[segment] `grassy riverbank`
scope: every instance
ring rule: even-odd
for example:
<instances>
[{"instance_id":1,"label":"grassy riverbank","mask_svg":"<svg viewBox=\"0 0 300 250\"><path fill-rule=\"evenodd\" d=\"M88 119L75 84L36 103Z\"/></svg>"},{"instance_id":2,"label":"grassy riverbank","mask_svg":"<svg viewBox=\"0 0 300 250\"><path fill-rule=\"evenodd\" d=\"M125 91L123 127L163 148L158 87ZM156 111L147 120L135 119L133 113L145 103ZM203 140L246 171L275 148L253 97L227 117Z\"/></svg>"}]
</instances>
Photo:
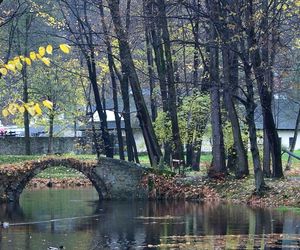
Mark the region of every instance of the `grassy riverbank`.
<instances>
[{"instance_id":1,"label":"grassy riverbank","mask_svg":"<svg viewBox=\"0 0 300 250\"><path fill-rule=\"evenodd\" d=\"M252 206L269 207L279 207L281 206L300 207L300 180L284 179L277 180L271 179L266 179L267 189L259 195L254 192L254 179L250 177L238 180L230 176L225 179L219 180L214 180L199 176L181 177L177 176L171 177L153 175L144 180L143 184L151 190L149 197L152 199L178 199L193 200L197 201L201 200L210 201L223 201L243 204L247 204Z\"/></svg>"}]
</instances>

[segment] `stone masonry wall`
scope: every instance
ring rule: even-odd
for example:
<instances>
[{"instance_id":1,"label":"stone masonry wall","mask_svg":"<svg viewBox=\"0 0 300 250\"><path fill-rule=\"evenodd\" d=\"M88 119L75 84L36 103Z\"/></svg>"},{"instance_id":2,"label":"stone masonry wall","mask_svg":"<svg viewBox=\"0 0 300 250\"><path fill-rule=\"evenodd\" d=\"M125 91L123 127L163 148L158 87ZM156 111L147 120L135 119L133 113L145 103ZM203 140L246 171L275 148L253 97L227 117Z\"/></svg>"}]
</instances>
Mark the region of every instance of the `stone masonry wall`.
<instances>
[{"instance_id":1,"label":"stone masonry wall","mask_svg":"<svg viewBox=\"0 0 300 250\"><path fill-rule=\"evenodd\" d=\"M70 137L54 137L53 140L53 145L54 153L64 154L67 153L74 153L79 154L88 153L92 153L90 147L78 147L78 138ZM0 137L0 155L21 155L25 154L25 137ZM31 137L31 148L32 154L39 154L37 155L47 154L48 144L48 137Z\"/></svg>"},{"instance_id":2,"label":"stone masonry wall","mask_svg":"<svg viewBox=\"0 0 300 250\"><path fill-rule=\"evenodd\" d=\"M149 170L140 166L140 165L134 163L107 158L100 158L99 164L95 169L96 174L101 177L107 188L108 192L108 197L114 200L143 199L147 199L147 190L141 187L141 181L144 175L148 173Z\"/></svg>"},{"instance_id":3,"label":"stone masonry wall","mask_svg":"<svg viewBox=\"0 0 300 250\"><path fill-rule=\"evenodd\" d=\"M146 199L148 196L148 190L140 184L143 178L150 170L134 163L108 158L101 157L99 161L84 161L72 158L56 157L41 157L39 160L27 161L20 163L1 165L0 170L0 202L17 202L23 190L34 176L47 168L60 165L75 169L81 172L91 181L98 192L100 199L125 200L140 199Z\"/></svg>"}]
</instances>

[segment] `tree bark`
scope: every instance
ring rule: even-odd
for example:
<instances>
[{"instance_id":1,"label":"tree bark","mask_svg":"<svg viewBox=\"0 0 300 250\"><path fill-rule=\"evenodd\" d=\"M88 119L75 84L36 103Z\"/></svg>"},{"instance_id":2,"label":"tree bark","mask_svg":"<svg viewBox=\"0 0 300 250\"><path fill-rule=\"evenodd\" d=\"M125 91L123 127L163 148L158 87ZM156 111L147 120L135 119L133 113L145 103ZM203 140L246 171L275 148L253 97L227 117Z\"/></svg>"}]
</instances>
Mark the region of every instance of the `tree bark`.
<instances>
[{"instance_id":1,"label":"tree bark","mask_svg":"<svg viewBox=\"0 0 300 250\"><path fill-rule=\"evenodd\" d=\"M209 69L210 83L211 114L212 134L212 139L213 143L212 150L213 158L212 165L209 171L209 176L214 177L219 177L226 174L225 154L223 136L221 116L220 95L219 62L219 46L217 41L217 32L214 24L218 21L216 0L207 1L211 21L210 22L210 42L209 55L210 65Z\"/></svg>"},{"instance_id":2,"label":"tree bark","mask_svg":"<svg viewBox=\"0 0 300 250\"><path fill-rule=\"evenodd\" d=\"M270 147L267 134L265 128L263 131L263 170L264 176L268 178L271 177L271 171L270 166L271 162L270 151Z\"/></svg>"},{"instance_id":3,"label":"tree bark","mask_svg":"<svg viewBox=\"0 0 300 250\"><path fill-rule=\"evenodd\" d=\"M103 6L102 1L100 1L99 9L100 11L101 20L103 31L105 38L105 43L107 48L107 52L108 64L111 78L112 90L113 94L114 112L115 119L117 132L119 156L121 160L125 160L124 149L123 139L122 137L121 118L119 114L119 110L117 86L116 77L114 70L114 63L112 47L108 33L107 27L105 22Z\"/></svg>"},{"instance_id":4,"label":"tree bark","mask_svg":"<svg viewBox=\"0 0 300 250\"><path fill-rule=\"evenodd\" d=\"M125 160L124 150L122 134L121 123L121 118L119 114L118 107L118 102L117 85L115 75L113 68L113 62L111 62L112 58L108 51L109 62L109 66L111 78L112 88L113 93L114 113L116 125L118 142L118 146L119 156L121 160Z\"/></svg>"},{"instance_id":5,"label":"tree bark","mask_svg":"<svg viewBox=\"0 0 300 250\"><path fill-rule=\"evenodd\" d=\"M25 108L25 111L23 115L24 120L25 140L25 154L27 155L31 155L31 151L30 134L30 119L28 111ZM29 102L28 83L27 63L23 63L23 66L21 74L22 74L23 88L23 101L25 104ZM25 42L24 46L25 50L23 54L28 55L28 46L29 30L31 25L32 19L31 15L26 16L25 33Z\"/></svg>"},{"instance_id":6,"label":"tree bark","mask_svg":"<svg viewBox=\"0 0 300 250\"><path fill-rule=\"evenodd\" d=\"M180 133L178 124L177 109L177 96L174 75L174 70L172 57L170 37L168 27L168 23L167 19L166 10L165 0L157 0L159 25L161 29L162 33L162 37L164 44L164 50L166 66L166 70L168 93L168 101L169 113L171 121L172 127L172 136L174 147L172 155L174 159L184 160L183 147L182 142L180 137Z\"/></svg>"},{"instance_id":7,"label":"tree bark","mask_svg":"<svg viewBox=\"0 0 300 250\"><path fill-rule=\"evenodd\" d=\"M248 126L248 130L250 143L250 148L252 156L254 173L256 191L261 192L265 187L264 177L263 175L257 142L257 135L256 131L255 118L254 114L256 107L254 96L254 90L253 81L251 77L252 73L252 69L250 61L250 54L249 56L250 47L246 48L245 41L246 39L241 39L239 43L240 51L239 55L243 66L245 78L246 88L247 92L246 93L246 101L242 101L246 109L246 121ZM242 10L238 4L238 14L236 19L236 23L240 32L242 29L242 22L240 10ZM241 3L237 0L236 3Z\"/></svg>"},{"instance_id":8,"label":"tree bark","mask_svg":"<svg viewBox=\"0 0 300 250\"><path fill-rule=\"evenodd\" d=\"M162 44L163 44L161 36L161 30L157 27L157 23L154 20L155 16L154 11L154 6L153 0L146 0L145 7L145 13L147 18L152 21L150 27L151 40L154 53L154 58L159 81L160 90L161 94L162 106L163 111L169 116L168 95L167 87L166 72L166 67L164 57L164 53ZM171 146L169 142L163 144L164 150L164 162L169 165L171 156Z\"/></svg>"},{"instance_id":9,"label":"tree bark","mask_svg":"<svg viewBox=\"0 0 300 250\"><path fill-rule=\"evenodd\" d=\"M104 145L104 149L106 157L113 158L113 150L111 140L108 132L107 125L107 119L105 111L102 106L97 79L95 60L93 48L91 48L91 53L90 58L87 58L87 65L88 67L89 77L92 87L94 95L96 105L96 109L98 113L100 121L100 127L103 141Z\"/></svg>"},{"instance_id":10,"label":"tree bark","mask_svg":"<svg viewBox=\"0 0 300 250\"><path fill-rule=\"evenodd\" d=\"M245 104L246 110L246 120L248 125L248 129L250 142L250 149L252 154L253 166L254 170L255 182L256 192L260 192L264 189L265 185L263 173L261 168L261 164L257 142L257 138L255 120L254 114L256 106L254 102L254 94L253 85L251 77L251 67L248 63L244 62L245 79L246 83L247 93L248 94L247 99L248 99L246 105Z\"/></svg>"},{"instance_id":11,"label":"tree bark","mask_svg":"<svg viewBox=\"0 0 300 250\"><path fill-rule=\"evenodd\" d=\"M47 152L49 155L53 154L53 140L54 124L54 114L53 112L55 111L50 111L49 118L49 133L48 144L48 148Z\"/></svg>"},{"instance_id":12,"label":"tree bark","mask_svg":"<svg viewBox=\"0 0 300 250\"><path fill-rule=\"evenodd\" d=\"M122 24L120 15L119 4L119 0L109 0L108 3L110 10L116 33L119 41L119 45L120 55L122 54L121 60L126 69L129 74L128 75L135 102L137 109L137 114L142 130L148 153L151 165L155 166L158 164L162 154L155 135L151 119L148 112L142 93L139 80L135 69L128 40L128 35Z\"/></svg>"},{"instance_id":13,"label":"tree bark","mask_svg":"<svg viewBox=\"0 0 300 250\"><path fill-rule=\"evenodd\" d=\"M247 6L247 20L253 20L249 22L249 26L247 29L247 36L249 47L251 49L250 56L259 92L260 100L262 108L263 120L266 131L269 141L272 160L273 177L279 178L283 177L282 165L281 156L281 148L278 135L275 124L273 116L271 107L272 103L272 93L269 88L265 75L266 73L264 67L266 64L264 55L262 60L259 49L260 45L258 43L255 33L253 17L253 5L252 0L250 0ZM268 16L264 17L265 21L262 25L266 32L266 30L268 25L267 20ZM264 5L268 6L268 1L264 0ZM263 54L266 49L268 48L263 48ZM264 42L267 43L266 39Z\"/></svg>"},{"instance_id":14,"label":"tree bark","mask_svg":"<svg viewBox=\"0 0 300 250\"><path fill-rule=\"evenodd\" d=\"M104 110L99 91L96 68L95 46L94 41L94 32L88 17L87 12L87 1L83 1L81 6L83 8L79 10L79 5L71 5L64 1L59 1L58 3L61 9L61 13L65 20L66 26L71 35L72 39L75 39L75 43L80 49L85 58L87 66L89 80L91 84L93 90L97 113L98 113L100 121L101 138L103 142L104 146L104 152L107 157L113 158L113 147L107 126L107 122L106 111ZM66 8L71 12L67 14L64 11L64 10ZM83 17L82 18L78 12L83 13ZM76 23L75 27L71 26ZM66 5L63 8L62 4Z\"/></svg>"},{"instance_id":15,"label":"tree bark","mask_svg":"<svg viewBox=\"0 0 300 250\"><path fill-rule=\"evenodd\" d=\"M290 152L292 152L293 154L296 145L298 134L299 127L300 123L300 107L299 109L296 121L294 132L292 143L290 147ZM290 154L288 157L288 159L287 164L285 168L285 170L290 170L290 169L292 162L292 158Z\"/></svg>"},{"instance_id":16,"label":"tree bark","mask_svg":"<svg viewBox=\"0 0 300 250\"><path fill-rule=\"evenodd\" d=\"M149 16L148 12L147 3L146 4L144 0L143 2L144 14L146 16L145 23L145 37L146 41L147 61L148 65L149 83L150 92L151 110L151 115L153 123L156 119L157 115L157 109L156 98L154 93L155 83L154 63L154 62L152 50L151 45L151 29L150 27L151 23L148 18Z\"/></svg>"},{"instance_id":17,"label":"tree bark","mask_svg":"<svg viewBox=\"0 0 300 250\"><path fill-rule=\"evenodd\" d=\"M231 124L233 137L234 141L234 150L237 155L236 173L236 177L239 178L249 175L248 161L246 151L243 142L238 117L234 103L232 94L234 91L231 87L233 83L231 79L232 72L230 59L230 52L228 47L224 45L223 48L223 71L225 88L224 91L224 100L228 114Z\"/></svg>"}]
</instances>

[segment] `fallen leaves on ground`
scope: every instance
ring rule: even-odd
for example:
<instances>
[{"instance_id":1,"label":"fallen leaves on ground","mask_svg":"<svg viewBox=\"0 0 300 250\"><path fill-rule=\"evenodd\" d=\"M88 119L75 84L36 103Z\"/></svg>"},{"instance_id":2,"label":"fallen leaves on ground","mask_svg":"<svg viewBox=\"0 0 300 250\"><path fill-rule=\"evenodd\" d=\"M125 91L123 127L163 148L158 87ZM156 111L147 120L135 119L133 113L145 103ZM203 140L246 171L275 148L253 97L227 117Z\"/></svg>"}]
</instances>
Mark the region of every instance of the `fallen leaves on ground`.
<instances>
[{"instance_id":1,"label":"fallen leaves on ground","mask_svg":"<svg viewBox=\"0 0 300 250\"><path fill-rule=\"evenodd\" d=\"M200 177L188 177L176 176L172 177L152 174L145 175L141 183L143 187L148 189L150 199L174 199L195 200L226 201L237 203L242 203L254 206L265 206L269 207L286 206L300 206L300 181L296 180L282 179L278 180L266 179L266 183L269 188L259 195L254 193L254 179L250 177L238 180L231 177L224 179L212 179Z\"/></svg>"}]
</instances>

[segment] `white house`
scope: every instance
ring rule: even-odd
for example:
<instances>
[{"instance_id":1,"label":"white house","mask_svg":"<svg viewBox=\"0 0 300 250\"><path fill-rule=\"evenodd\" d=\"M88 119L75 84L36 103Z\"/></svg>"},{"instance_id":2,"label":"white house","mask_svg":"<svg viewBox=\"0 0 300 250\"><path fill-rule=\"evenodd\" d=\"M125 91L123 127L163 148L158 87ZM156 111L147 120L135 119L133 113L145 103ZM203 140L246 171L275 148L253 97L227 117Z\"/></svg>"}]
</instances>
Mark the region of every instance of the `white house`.
<instances>
[{"instance_id":1,"label":"white house","mask_svg":"<svg viewBox=\"0 0 300 250\"><path fill-rule=\"evenodd\" d=\"M297 116L300 108L300 104L293 100L288 98L281 97L279 98L275 98L273 104L273 112L278 135L280 139L282 147L289 149L291 145L293 139ZM259 107L256 113L256 125L258 130L263 130L263 121L261 111ZM295 149L300 149L300 132L298 129L298 135L296 143Z\"/></svg>"}]
</instances>

